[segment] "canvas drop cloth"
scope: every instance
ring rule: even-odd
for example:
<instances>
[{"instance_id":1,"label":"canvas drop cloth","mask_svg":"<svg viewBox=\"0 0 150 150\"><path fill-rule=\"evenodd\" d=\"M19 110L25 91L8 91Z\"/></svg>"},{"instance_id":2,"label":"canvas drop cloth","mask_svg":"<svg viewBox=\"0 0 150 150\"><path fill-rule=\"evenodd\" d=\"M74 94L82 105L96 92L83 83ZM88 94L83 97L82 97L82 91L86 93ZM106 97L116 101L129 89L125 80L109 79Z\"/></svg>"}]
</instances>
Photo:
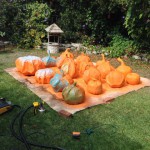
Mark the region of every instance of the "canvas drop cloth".
<instances>
[{"instance_id":1,"label":"canvas drop cloth","mask_svg":"<svg viewBox=\"0 0 150 150\"><path fill-rule=\"evenodd\" d=\"M132 91L135 91L141 88L148 86L150 86L150 80L146 78L141 77L141 83L138 85L125 85L124 87L120 88L110 88L105 82L103 85L103 93L99 95L93 95L86 92L86 85L83 80L82 78L76 80L77 82L80 81L81 86L84 87L86 94L86 99L84 103L77 105L71 105L67 104L63 101L61 92L55 93L51 86L48 84L41 85L41 84L36 83L34 76L25 76L17 71L16 68L9 68L4 70L7 72L17 80L20 82L25 83L30 90L34 93L40 98L44 101L53 109L58 112L64 111L69 113L70 114L74 114L74 113L99 104L103 104L114 99L119 96L123 95Z\"/></svg>"}]
</instances>

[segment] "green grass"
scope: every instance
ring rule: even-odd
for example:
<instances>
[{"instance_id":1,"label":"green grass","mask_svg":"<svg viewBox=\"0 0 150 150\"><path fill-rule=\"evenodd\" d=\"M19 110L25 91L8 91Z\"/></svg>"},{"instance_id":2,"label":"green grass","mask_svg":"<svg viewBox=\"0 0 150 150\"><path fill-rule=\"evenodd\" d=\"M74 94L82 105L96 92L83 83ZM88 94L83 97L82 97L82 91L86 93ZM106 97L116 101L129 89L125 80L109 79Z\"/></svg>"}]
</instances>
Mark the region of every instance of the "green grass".
<instances>
[{"instance_id":1,"label":"green grass","mask_svg":"<svg viewBox=\"0 0 150 150\"><path fill-rule=\"evenodd\" d=\"M141 149L146 150L150 149L150 91L150 87L147 87L131 93L119 97L109 104L101 105L96 106L74 114L72 118L65 118L61 116L47 105L46 106L46 112L42 114L33 115L33 110L28 112L24 120L24 130L26 134L29 134L37 131L43 134L34 134L28 137L29 140L34 141L38 143L49 145L54 145L62 147L67 150L136 150ZM8 50L0 53L0 97L4 97L8 100L15 104L21 105L24 108L29 107L34 101L41 100L34 94L23 84L17 81L12 77L4 71L5 68L14 67L16 58L20 56L31 55L36 55L42 57L46 55L46 51L42 50L18 50L14 49L12 50ZM9 129L9 125L18 110L16 109L12 111L7 113L0 116L0 150L24 150L26 149L24 145L11 136ZM150 65L141 62L128 59L126 62L132 67L134 71L145 77L150 78ZM90 135L85 134L81 134L81 138L78 140L71 138L71 131L80 131L82 132L89 128L95 128L94 133ZM90 57L94 60L98 60L100 56L94 56L94 55ZM116 66L119 64L112 58L111 63ZM32 147L33 150L40 149Z\"/></svg>"}]
</instances>

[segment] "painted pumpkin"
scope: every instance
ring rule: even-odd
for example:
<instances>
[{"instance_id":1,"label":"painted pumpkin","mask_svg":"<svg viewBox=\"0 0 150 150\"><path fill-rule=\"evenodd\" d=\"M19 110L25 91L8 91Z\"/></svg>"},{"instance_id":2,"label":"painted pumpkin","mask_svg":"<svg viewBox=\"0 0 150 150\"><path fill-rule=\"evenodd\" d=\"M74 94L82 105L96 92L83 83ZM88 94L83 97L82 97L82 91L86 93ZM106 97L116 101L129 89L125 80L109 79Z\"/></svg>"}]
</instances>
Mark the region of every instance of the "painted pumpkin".
<instances>
[{"instance_id":1,"label":"painted pumpkin","mask_svg":"<svg viewBox=\"0 0 150 150\"><path fill-rule=\"evenodd\" d=\"M140 83L140 76L136 73L131 73L127 74L126 78L126 82L129 84L134 85L136 85Z\"/></svg>"},{"instance_id":2,"label":"painted pumpkin","mask_svg":"<svg viewBox=\"0 0 150 150\"><path fill-rule=\"evenodd\" d=\"M110 62L105 60L104 54L102 54L102 61L98 61L96 64L98 70L100 71L101 75L101 76L104 80L109 72L114 70L113 66L111 66Z\"/></svg>"},{"instance_id":3,"label":"painted pumpkin","mask_svg":"<svg viewBox=\"0 0 150 150\"><path fill-rule=\"evenodd\" d=\"M64 88L73 83L73 81L70 77L69 79L69 76L64 76L64 78L62 74L55 74L55 75L52 79L51 77L50 84L53 88L55 92L61 92Z\"/></svg>"},{"instance_id":4,"label":"painted pumpkin","mask_svg":"<svg viewBox=\"0 0 150 150\"><path fill-rule=\"evenodd\" d=\"M53 77L55 73L52 69L46 68L47 69L42 69L38 70L35 74L35 78L38 83L43 84L48 84L49 83L51 78Z\"/></svg>"},{"instance_id":5,"label":"painted pumpkin","mask_svg":"<svg viewBox=\"0 0 150 150\"><path fill-rule=\"evenodd\" d=\"M68 75L73 78L75 77L76 71L76 65L73 59L68 59L68 61L66 61L61 67L62 72L63 70L64 75Z\"/></svg>"},{"instance_id":6,"label":"painted pumpkin","mask_svg":"<svg viewBox=\"0 0 150 150\"><path fill-rule=\"evenodd\" d=\"M91 81L90 79L87 85L87 89L89 93L96 95L98 95L102 93L102 85L101 81L95 79L91 79Z\"/></svg>"},{"instance_id":7,"label":"painted pumpkin","mask_svg":"<svg viewBox=\"0 0 150 150\"><path fill-rule=\"evenodd\" d=\"M56 66L56 59L52 57L48 56L47 56L43 58L42 57L43 64L44 62L45 67L52 67Z\"/></svg>"},{"instance_id":8,"label":"painted pumpkin","mask_svg":"<svg viewBox=\"0 0 150 150\"><path fill-rule=\"evenodd\" d=\"M77 67L76 71L78 75L78 77L82 77L85 70L89 70L88 69L93 66L94 67L93 63L91 62L80 62L80 64L78 64L78 69Z\"/></svg>"},{"instance_id":9,"label":"painted pumpkin","mask_svg":"<svg viewBox=\"0 0 150 150\"><path fill-rule=\"evenodd\" d=\"M86 83L88 83L89 80L93 78L99 80L101 80L101 75L99 71L96 67L90 67L89 69L84 71L83 78Z\"/></svg>"},{"instance_id":10,"label":"painted pumpkin","mask_svg":"<svg viewBox=\"0 0 150 150\"><path fill-rule=\"evenodd\" d=\"M127 74L132 72L132 69L124 63L122 59L118 58L117 60L122 64L120 66L116 68L116 70L124 74L125 78Z\"/></svg>"},{"instance_id":11,"label":"painted pumpkin","mask_svg":"<svg viewBox=\"0 0 150 150\"><path fill-rule=\"evenodd\" d=\"M61 57L74 58L74 55L69 51L72 49L68 48L64 51L66 52L64 52L59 56Z\"/></svg>"},{"instance_id":12,"label":"painted pumpkin","mask_svg":"<svg viewBox=\"0 0 150 150\"><path fill-rule=\"evenodd\" d=\"M116 70L115 71L111 71L106 77L106 81L109 86L113 88L119 88L123 86L124 84L125 78L123 74L123 73L120 72Z\"/></svg>"},{"instance_id":13,"label":"painted pumpkin","mask_svg":"<svg viewBox=\"0 0 150 150\"><path fill-rule=\"evenodd\" d=\"M17 70L25 75L35 75L35 73L37 70L45 68L45 67L44 63L43 63L41 58L36 56L23 56L25 57L20 57L15 61Z\"/></svg>"},{"instance_id":14,"label":"painted pumpkin","mask_svg":"<svg viewBox=\"0 0 150 150\"><path fill-rule=\"evenodd\" d=\"M75 61L80 64L82 62L90 62L91 61L89 57L83 53L80 53L82 54L78 56Z\"/></svg>"},{"instance_id":15,"label":"painted pumpkin","mask_svg":"<svg viewBox=\"0 0 150 150\"><path fill-rule=\"evenodd\" d=\"M85 99L85 92L83 88L81 88L78 84L77 86L75 82L74 84L68 86L63 89L62 94L63 98L65 102L71 105L75 105L83 103Z\"/></svg>"}]
</instances>

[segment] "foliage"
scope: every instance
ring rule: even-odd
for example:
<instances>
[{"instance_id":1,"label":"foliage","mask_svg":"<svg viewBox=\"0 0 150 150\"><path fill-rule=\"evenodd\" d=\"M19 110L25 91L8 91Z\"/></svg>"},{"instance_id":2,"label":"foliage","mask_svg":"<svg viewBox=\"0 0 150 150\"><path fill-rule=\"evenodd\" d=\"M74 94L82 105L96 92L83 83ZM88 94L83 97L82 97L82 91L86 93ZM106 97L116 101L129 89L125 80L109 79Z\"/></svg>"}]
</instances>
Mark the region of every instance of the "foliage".
<instances>
[{"instance_id":1,"label":"foliage","mask_svg":"<svg viewBox=\"0 0 150 150\"><path fill-rule=\"evenodd\" d=\"M23 7L20 3L16 2L9 2L6 0L1 0L0 3L0 31L3 33L5 33L5 38L10 40L14 43L18 43L20 38L23 37L21 36L24 29L24 16L25 18Z\"/></svg>"},{"instance_id":2,"label":"foliage","mask_svg":"<svg viewBox=\"0 0 150 150\"><path fill-rule=\"evenodd\" d=\"M26 17L25 28L25 32L23 36L23 38L20 43L21 47L22 46L30 48L29 47L37 46L42 44L42 40L46 35L45 30L44 30L47 26L45 22L48 18L50 15L52 11L48 6L48 5L36 2L32 3L30 3L26 5Z\"/></svg>"},{"instance_id":3,"label":"foliage","mask_svg":"<svg viewBox=\"0 0 150 150\"><path fill-rule=\"evenodd\" d=\"M113 57L118 57L126 54L126 55L130 56L131 54L136 53L137 48L138 48L136 44L131 40L128 40L130 39L124 37L121 35L115 34L117 35L114 35L111 42L110 43L110 50L109 48L110 52L110 56Z\"/></svg>"},{"instance_id":4,"label":"foliage","mask_svg":"<svg viewBox=\"0 0 150 150\"><path fill-rule=\"evenodd\" d=\"M149 48L150 46L149 40L150 38L150 19L149 21L150 13L150 2L147 0L127 0L129 1L127 7L128 5L127 10L124 24L128 32L128 35L132 37L132 38L140 43L143 48Z\"/></svg>"}]
</instances>

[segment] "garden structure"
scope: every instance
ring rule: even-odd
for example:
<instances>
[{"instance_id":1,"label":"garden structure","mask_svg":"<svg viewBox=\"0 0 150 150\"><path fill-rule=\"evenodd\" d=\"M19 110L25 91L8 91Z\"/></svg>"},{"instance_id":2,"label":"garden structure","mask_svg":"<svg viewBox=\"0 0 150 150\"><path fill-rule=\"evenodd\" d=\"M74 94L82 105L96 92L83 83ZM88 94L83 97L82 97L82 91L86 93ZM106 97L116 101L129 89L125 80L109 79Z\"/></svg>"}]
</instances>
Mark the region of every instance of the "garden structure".
<instances>
[{"instance_id":1,"label":"garden structure","mask_svg":"<svg viewBox=\"0 0 150 150\"><path fill-rule=\"evenodd\" d=\"M47 51L49 51L51 53L57 53L59 50L60 36L63 32L54 22L53 24L49 26L45 29L47 33L48 42L47 45Z\"/></svg>"}]
</instances>

